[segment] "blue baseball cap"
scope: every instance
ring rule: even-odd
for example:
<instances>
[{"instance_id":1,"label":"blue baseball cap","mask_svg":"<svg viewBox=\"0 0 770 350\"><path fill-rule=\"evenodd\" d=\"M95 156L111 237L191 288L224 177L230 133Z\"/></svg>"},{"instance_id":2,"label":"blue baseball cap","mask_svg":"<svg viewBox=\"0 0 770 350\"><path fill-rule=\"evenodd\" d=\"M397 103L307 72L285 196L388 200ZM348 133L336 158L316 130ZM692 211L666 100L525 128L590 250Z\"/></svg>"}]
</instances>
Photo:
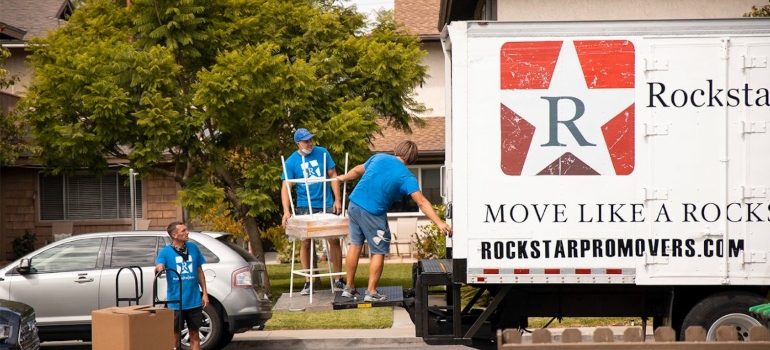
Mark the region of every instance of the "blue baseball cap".
<instances>
[{"instance_id":1,"label":"blue baseball cap","mask_svg":"<svg viewBox=\"0 0 770 350\"><path fill-rule=\"evenodd\" d=\"M310 139L314 137L316 135L311 133L306 129L305 128L301 128L296 131L294 135L294 139L295 143L299 142L300 141L305 141Z\"/></svg>"}]
</instances>

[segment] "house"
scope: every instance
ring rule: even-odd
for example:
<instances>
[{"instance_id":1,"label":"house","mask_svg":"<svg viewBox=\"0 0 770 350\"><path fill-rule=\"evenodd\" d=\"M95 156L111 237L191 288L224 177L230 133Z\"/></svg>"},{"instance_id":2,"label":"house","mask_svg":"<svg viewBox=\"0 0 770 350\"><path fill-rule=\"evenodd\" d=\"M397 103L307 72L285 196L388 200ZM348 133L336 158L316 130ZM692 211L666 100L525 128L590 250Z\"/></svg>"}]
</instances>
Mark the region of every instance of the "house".
<instances>
[{"instance_id":1,"label":"house","mask_svg":"<svg viewBox=\"0 0 770 350\"><path fill-rule=\"evenodd\" d=\"M452 21L477 20L504 21L563 21L677 19L722 18L730 18L741 17L745 13L750 11L753 5L764 5L764 0L681 0L675 1L665 0L492 0L441 0L437 29L442 29L444 25Z\"/></svg>"},{"instance_id":2,"label":"house","mask_svg":"<svg viewBox=\"0 0 770 350\"><path fill-rule=\"evenodd\" d=\"M127 183L128 176L118 174L118 169L126 167L122 161L110 160L110 170L101 177L85 172L66 176L45 176L41 171L43 167L30 158L30 154L24 154L11 166L0 167L0 261L16 258L12 246L13 240L28 231L37 235L37 248L51 241L54 233L83 233L105 231L130 230L134 224L131 214L131 190ZM18 102L31 78L31 72L25 64L27 55L25 47L31 38L45 35L48 31L64 25L74 9L70 0L0 0L0 45L12 52L3 68L20 78L19 82L4 90L0 90L0 111L7 113ZM140 177L136 179L135 192L136 228L165 229L168 224L183 217L182 209L175 204L180 187L172 178Z\"/></svg>"}]
</instances>

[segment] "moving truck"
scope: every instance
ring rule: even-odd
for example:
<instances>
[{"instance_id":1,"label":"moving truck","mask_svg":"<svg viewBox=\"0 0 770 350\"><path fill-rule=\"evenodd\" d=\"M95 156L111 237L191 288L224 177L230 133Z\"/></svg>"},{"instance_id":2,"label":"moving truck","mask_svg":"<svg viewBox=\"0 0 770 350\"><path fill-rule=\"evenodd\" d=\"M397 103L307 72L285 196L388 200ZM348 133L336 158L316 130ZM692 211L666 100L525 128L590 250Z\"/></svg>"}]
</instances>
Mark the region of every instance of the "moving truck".
<instances>
[{"instance_id":1,"label":"moving truck","mask_svg":"<svg viewBox=\"0 0 770 350\"><path fill-rule=\"evenodd\" d=\"M445 188L448 220L454 228L449 259L421 260L414 267L414 304L406 304L415 321L417 334L430 343L465 343L505 328L528 329L528 317L641 317L645 324L673 326L682 337L687 326L703 326L713 340L720 325L736 325L741 340L749 337L748 329L768 322L747 312L750 306L767 302L770 265L770 19L737 19L573 22L452 22L441 33L446 65L447 94ZM435 289L445 290L446 305L428 296ZM475 293L468 303L459 303L467 284Z\"/></svg>"}]
</instances>

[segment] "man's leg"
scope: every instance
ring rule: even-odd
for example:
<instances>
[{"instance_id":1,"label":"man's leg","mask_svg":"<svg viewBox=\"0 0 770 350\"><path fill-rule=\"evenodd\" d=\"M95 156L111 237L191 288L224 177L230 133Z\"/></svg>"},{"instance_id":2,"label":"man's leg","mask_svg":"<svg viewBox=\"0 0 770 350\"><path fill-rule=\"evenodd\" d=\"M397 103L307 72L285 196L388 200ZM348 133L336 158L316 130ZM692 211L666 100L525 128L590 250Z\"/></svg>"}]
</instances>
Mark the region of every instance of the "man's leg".
<instances>
[{"instance_id":1,"label":"man's leg","mask_svg":"<svg viewBox=\"0 0 770 350\"><path fill-rule=\"evenodd\" d=\"M368 291L371 294L376 292L376 288L382 273L384 265L384 254L373 254L370 260L369 274Z\"/></svg>"},{"instance_id":2,"label":"man's leg","mask_svg":"<svg viewBox=\"0 0 770 350\"><path fill-rule=\"evenodd\" d=\"M310 254L310 249L311 239L303 239L301 242L301 246L300 257L302 268L309 271L311 263ZM308 282L310 281L310 277L305 277L305 281Z\"/></svg>"},{"instance_id":3,"label":"man's leg","mask_svg":"<svg viewBox=\"0 0 770 350\"><path fill-rule=\"evenodd\" d=\"M190 343L190 350L200 350L200 336L199 329L189 329Z\"/></svg>"},{"instance_id":4,"label":"man's leg","mask_svg":"<svg viewBox=\"0 0 770 350\"><path fill-rule=\"evenodd\" d=\"M341 246L340 239L329 239L328 242L331 257L331 261L333 268L333 272L338 273L336 272L341 272L342 268L342 251Z\"/></svg>"},{"instance_id":5,"label":"man's leg","mask_svg":"<svg viewBox=\"0 0 770 350\"><path fill-rule=\"evenodd\" d=\"M347 286L352 290L355 286L355 275L358 264L359 256L361 252L362 245L350 244L347 254L346 259L346 266Z\"/></svg>"},{"instance_id":6,"label":"man's leg","mask_svg":"<svg viewBox=\"0 0 770 350\"><path fill-rule=\"evenodd\" d=\"M188 310L187 320L186 318L189 334L190 350L200 350L200 334L199 330L202 325L202 307Z\"/></svg>"}]
</instances>

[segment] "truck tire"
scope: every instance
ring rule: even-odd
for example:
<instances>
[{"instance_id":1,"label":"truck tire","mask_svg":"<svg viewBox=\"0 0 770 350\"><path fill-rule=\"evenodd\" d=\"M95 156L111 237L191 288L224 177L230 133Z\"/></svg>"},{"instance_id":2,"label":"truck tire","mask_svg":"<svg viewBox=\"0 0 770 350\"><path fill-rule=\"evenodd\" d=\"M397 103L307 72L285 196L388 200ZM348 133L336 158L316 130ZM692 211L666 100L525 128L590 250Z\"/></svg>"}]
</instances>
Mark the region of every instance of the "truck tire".
<instances>
[{"instance_id":1,"label":"truck tire","mask_svg":"<svg viewBox=\"0 0 770 350\"><path fill-rule=\"evenodd\" d=\"M219 344L219 340L224 330L224 325L221 317L216 307L214 307L211 303L203 309L202 324L200 331L201 346L200 350L215 350ZM185 327L182 331L182 348L185 350L190 350L189 335L189 330Z\"/></svg>"},{"instance_id":2,"label":"truck tire","mask_svg":"<svg viewBox=\"0 0 770 350\"><path fill-rule=\"evenodd\" d=\"M717 329L722 326L735 326L738 332L738 337L740 341L749 341L749 329L755 326L762 326L761 322L750 315L748 310L752 306L768 302L766 299L756 294L743 291L729 291L713 294L703 299L694 306L688 313L684 319L680 331L680 340L684 340L686 329L691 326L701 326L707 331L707 341L716 341L716 337Z\"/></svg>"}]
</instances>

